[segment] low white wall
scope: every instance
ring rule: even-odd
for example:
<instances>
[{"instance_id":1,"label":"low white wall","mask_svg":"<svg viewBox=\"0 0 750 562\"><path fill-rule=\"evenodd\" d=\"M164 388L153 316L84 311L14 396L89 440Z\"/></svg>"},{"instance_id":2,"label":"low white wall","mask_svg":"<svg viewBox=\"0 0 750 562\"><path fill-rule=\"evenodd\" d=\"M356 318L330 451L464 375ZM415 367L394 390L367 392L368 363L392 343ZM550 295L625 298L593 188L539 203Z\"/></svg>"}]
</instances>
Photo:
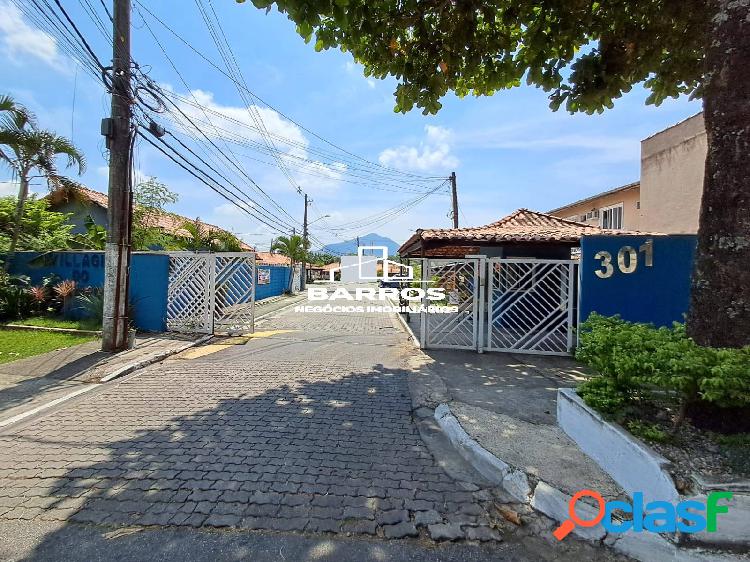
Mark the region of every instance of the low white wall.
<instances>
[{"instance_id":1,"label":"low white wall","mask_svg":"<svg viewBox=\"0 0 750 562\"><path fill-rule=\"evenodd\" d=\"M617 425L609 423L585 404L574 389L559 389L557 403L557 423L569 437L575 441L582 451L598 463L623 489L631 498L634 492L642 492L646 503L657 500L675 503L679 500L679 494L670 475L665 471L670 462L636 439Z\"/></svg>"}]
</instances>

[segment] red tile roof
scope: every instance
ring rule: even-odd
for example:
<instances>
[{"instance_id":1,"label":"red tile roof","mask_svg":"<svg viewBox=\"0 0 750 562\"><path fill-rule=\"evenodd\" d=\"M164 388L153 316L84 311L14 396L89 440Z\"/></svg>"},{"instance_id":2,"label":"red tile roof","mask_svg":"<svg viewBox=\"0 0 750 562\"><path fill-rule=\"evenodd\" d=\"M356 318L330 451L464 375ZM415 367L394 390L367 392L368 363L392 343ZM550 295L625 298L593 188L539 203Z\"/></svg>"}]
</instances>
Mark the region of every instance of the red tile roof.
<instances>
[{"instance_id":1,"label":"red tile roof","mask_svg":"<svg viewBox=\"0 0 750 562\"><path fill-rule=\"evenodd\" d=\"M578 242L583 235L592 234L632 234L632 232L603 229L597 226L588 225L563 219L544 213L524 209L520 209L497 221L484 226L453 229L420 229L401 246L399 252L407 251L417 240L432 241L460 242L465 244L516 242Z\"/></svg>"},{"instance_id":2,"label":"red tile roof","mask_svg":"<svg viewBox=\"0 0 750 562\"><path fill-rule=\"evenodd\" d=\"M280 254L269 252L256 252L256 263L263 265L282 265L289 266L291 261L289 257Z\"/></svg>"},{"instance_id":3,"label":"red tile roof","mask_svg":"<svg viewBox=\"0 0 750 562\"><path fill-rule=\"evenodd\" d=\"M53 204L58 202L65 201L72 197L76 197L80 200L84 200L104 208L108 207L108 199L107 195L84 187L77 187L57 190L49 194L47 197ZM159 228L170 234L177 236L188 236L187 232L181 228L182 224L186 222L196 223L196 219L192 219L177 214L164 211L153 215L151 219L151 226ZM215 225L200 221L203 227L229 233L229 231ZM245 251L254 251L253 247L240 240L241 247Z\"/></svg>"}]
</instances>

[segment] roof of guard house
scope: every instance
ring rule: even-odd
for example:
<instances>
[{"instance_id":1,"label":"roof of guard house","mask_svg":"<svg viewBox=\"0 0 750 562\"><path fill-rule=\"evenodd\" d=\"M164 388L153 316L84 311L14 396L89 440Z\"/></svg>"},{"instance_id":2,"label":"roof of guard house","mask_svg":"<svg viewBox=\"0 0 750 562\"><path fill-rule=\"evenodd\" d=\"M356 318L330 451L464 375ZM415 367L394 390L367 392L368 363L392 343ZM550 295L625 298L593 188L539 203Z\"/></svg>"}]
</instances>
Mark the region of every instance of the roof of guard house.
<instances>
[{"instance_id":1,"label":"roof of guard house","mask_svg":"<svg viewBox=\"0 0 750 562\"><path fill-rule=\"evenodd\" d=\"M108 198L106 194L92 190L82 186L59 189L54 191L45 197L53 203L58 203L74 198L91 203L106 209L108 205ZM178 214L165 211L159 211L154 213L152 226L161 229L166 233L178 236L188 236L188 232L182 229L182 226L185 222L196 223L198 219L192 219ZM212 230L216 230L232 234L232 233L218 226L201 221L200 224ZM243 251L254 251L253 247L240 240L241 247Z\"/></svg>"},{"instance_id":2,"label":"roof of guard house","mask_svg":"<svg viewBox=\"0 0 750 562\"><path fill-rule=\"evenodd\" d=\"M499 220L483 226L452 229L419 229L400 247L399 252L406 251L419 240L430 241L460 242L469 244L484 243L562 242L571 243L578 242L583 235L596 234L633 234L633 232L620 230L611 230L563 219L548 214L521 208Z\"/></svg>"},{"instance_id":3,"label":"roof of guard house","mask_svg":"<svg viewBox=\"0 0 750 562\"><path fill-rule=\"evenodd\" d=\"M264 265L280 265L289 266L291 262L290 258L281 254L273 252L256 252L256 263Z\"/></svg>"}]
</instances>

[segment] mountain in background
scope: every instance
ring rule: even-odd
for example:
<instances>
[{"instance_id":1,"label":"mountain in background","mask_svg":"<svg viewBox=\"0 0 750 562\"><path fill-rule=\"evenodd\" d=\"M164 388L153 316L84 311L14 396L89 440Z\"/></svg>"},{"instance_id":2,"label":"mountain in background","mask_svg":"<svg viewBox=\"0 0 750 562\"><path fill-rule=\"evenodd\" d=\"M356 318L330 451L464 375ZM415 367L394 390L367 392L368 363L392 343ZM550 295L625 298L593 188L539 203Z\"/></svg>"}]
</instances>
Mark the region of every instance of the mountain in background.
<instances>
[{"instance_id":1,"label":"mountain in background","mask_svg":"<svg viewBox=\"0 0 750 562\"><path fill-rule=\"evenodd\" d=\"M388 255L391 256L396 254L400 245L391 239L374 233L370 233L359 237L359 246L384 246L388 247ZM357 255L357 239L353 239L338 243L330 244L323 247L320 251L326 253L330 253L336 255L346 255L350 254Z\"/></svg>"}]
</instances>

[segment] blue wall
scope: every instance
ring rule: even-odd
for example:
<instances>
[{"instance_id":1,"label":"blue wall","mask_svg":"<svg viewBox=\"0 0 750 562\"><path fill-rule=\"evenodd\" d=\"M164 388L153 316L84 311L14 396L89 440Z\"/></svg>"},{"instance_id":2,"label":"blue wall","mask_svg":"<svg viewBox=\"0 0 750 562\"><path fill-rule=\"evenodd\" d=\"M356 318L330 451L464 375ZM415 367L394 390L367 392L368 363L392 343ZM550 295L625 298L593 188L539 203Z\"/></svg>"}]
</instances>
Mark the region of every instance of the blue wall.
<instances>
[{"instance_id":1,"label":"blue wall","mask_svg":"<svg viewBox=\"0 0 750 562\"><path fill-rule=\"evenodd\" d=\"M289 286L289 281L291 273L291 268L284 266L268 266L258 264L257 271L264 269L270 270L270 283L266 284L256 284L256 292L255 297L256 301L274 296L280 295L287 291ZM257 281L257 272L256 279Z\"/></svg>"},{"instance_id":2,"label":"blue wall","mask_svg":"<svg viewBox=\"0 0 750 562\"><path fill-rule=\"evenodd\" d=\"M169 267L169 255L152 252L137 252L132 254L130 281L130 299L135 311L134 324L138 329L157 332L166 331L166 317ZM75 280L79 288L88 287L102 287L104 278L104 254L100 251L71 251L69 252L17 252L11 263L10 273L16 275L29 275L33 284L39 284L44 277L55 274L64 280L69 279ZM283 294L289 287L291 268L283 266L271 266L257 265L258 270L265 269L270 270L270 283L261 285L256 283L256 300Z\"/></svg>"},{"instance_id":3,"label":"blue wall","mask_svg":"<svg viewBox=\"0 0 750 562\"><path fill-rule=\"evenodd\" d=\"M135 310L134 324L139 329L149 331L164 331L166 327L166 314L169 259L167 255L154 253L134 253L132 257L130 278L131 300ZM76 251L74 252L51 252L47 253L29 252L17 252L11 264L10 273L17 275L24 274L29 276L34 284L39 284L44 277L55 274L64 279L74 279L79 287L102 287L104 278L104 253L97 251Z\"/></svg>"},{"instance_id":4,"label":"blue wall","mask_svg":"<svg viewBox=\"0 0 750 562\"><path fill-rule=\"evenodd\" d=\"M581 281L580 292L579 317L582 322L593 312L608 316L619 314L624 320L652 323L658 326L669 326L675 321L683 322L689 306L690 282L697 239L695 235L648 236L644 235L632 236L591 235L583 237L581 241L582 256L580 277ZM634 271L626 273L632 266L627 258L623 260L623 269L618 263L618 255L623 247L629 247L637 254L637 261ZM641 252L641 247L649 240L653 241L652 263L650 267L646 265L646 247ZM603 263L606 256L594 257L600 252L607 252L611 257L611 269ZM629 254L626 249L621 255Z\"/></svg>"}]
</instances>

